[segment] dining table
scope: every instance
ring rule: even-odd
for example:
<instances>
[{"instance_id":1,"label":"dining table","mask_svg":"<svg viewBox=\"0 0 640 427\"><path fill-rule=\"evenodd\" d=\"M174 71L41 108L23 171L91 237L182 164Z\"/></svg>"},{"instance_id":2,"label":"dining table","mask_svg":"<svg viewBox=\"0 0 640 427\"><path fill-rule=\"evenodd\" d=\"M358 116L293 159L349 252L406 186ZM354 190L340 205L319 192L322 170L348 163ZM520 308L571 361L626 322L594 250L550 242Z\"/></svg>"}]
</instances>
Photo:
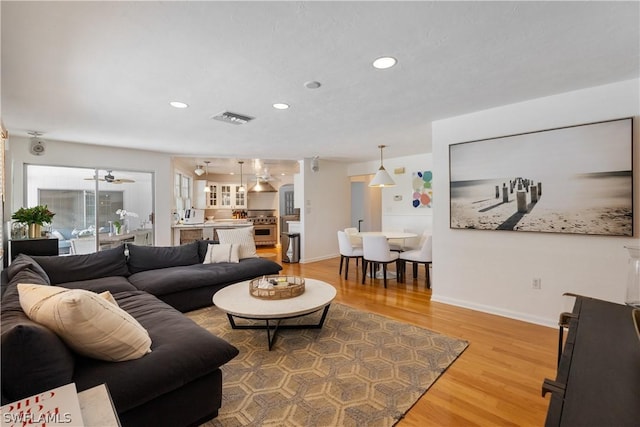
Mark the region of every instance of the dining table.
<instances>
[{"instance_id":1,"label":"dining table","mask_svg":"<svg viewBox=\"0 0 640 427\"><path fill-rule=\"evenodd\" d=\"M400 239L404 240L406 239L418 237L417 233L410 232L392 231L370 231L366 232L360 232L353 234L358 237L369 236L377 236L384 235L388 240L393 239Z\"/></svg>"}]
</instances>

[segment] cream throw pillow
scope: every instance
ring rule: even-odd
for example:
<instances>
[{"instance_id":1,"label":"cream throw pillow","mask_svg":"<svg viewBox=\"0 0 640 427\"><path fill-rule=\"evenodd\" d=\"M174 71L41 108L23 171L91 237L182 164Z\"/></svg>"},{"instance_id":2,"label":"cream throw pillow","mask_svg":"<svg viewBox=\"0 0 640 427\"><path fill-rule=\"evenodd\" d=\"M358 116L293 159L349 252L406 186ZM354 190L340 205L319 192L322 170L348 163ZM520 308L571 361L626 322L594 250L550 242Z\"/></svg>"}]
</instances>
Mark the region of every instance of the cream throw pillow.
<instances>
[{"instance_id":1,"label":"cream throw pillow","mask_svg":"<svg viewBox=\"0 0 640 427\"><path fill-rule=\"evenodd\" d=\"M30 319L47 327L57 334L75 351L86 356L108 361L122 361L138 359L151 351L151 340L147 332L134 318L121 308L109 301L108 296L81 289L68 289L60 287L30 284L17 284L22 309Z\"/></svg>"},{"instance_id":2,"label":"cream throw pillow","mask_svg":"<svg viewBox=\"0 0 640 427\"><path fill-rule=\"evenodd\" d=\"M117 301L114 298L110 291L105 291L97 295L101 296L100 297L113 304L117 306L119 306L118 305Z\"/></svg>"},{"instance_id":3,"label":"cream throw pillow","mask_svg":"<svg viewBox=\"0 0 640 427\"><path fill-rule=\"evenodd\" d=\"M208 247L207 252L204 258L203 264L226 262L227 263L239 263L239 255L240 245L236 244L224 244L209 244Z\"/></svg>"},{"instance_id":4,"label":"cream throw pillow","mask_svg":"<svg viewBox=\"0 0 640 427\"><path fill-rule=\"evenodd\" d=\"M240 245L239 255L239 259L252 258L258 257L254 239L254 226L249 227L244 227L232 229L216 229L219 239L220 244L236 244Z\"/></svg>"}]
</instances>

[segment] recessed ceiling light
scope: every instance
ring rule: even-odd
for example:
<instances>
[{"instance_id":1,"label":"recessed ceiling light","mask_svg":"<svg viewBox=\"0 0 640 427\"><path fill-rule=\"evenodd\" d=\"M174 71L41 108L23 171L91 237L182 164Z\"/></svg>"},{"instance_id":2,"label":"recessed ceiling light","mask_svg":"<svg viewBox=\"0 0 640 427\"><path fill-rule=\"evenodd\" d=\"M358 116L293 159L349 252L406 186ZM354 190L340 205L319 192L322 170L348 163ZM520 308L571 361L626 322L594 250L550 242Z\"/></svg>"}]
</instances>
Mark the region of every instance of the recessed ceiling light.
<instances>
[{"instance_id":1,"label":"recessed ceiling light","mask_svg":"<svg viewBox=\"0 0 640 427\"><path fill-rule=\"evenodd\" d=\"M373 65L375 68L380 69L387 69L393 67L397 62L396 58L390 57L381 57L374 60Z\"/></svg>"},{"instance_id":2,"label":"recessed ceiling light","mask_svg":"<svg viewBox=\"0 0 640 427\"><path fill-rule=\"evenodd\" d=\"M289 105L285 103L275 103L274 102L273 107L280 110L284 110L289 108Z\"/></svg>"},{"instance_id":3,"label":"recessed ceiling light","mask_svg":"<svg viewBox=\"0 0 640 427\"><path fill-rule=\"evenodd\" d=\"M176 101L172 101L168 103L173 107L183 109L188 107L188 104L182 102Z\"/></svg>"},{"instance_id":4,"label":"recessed ceiling light","mask_svg":"<svg viewBox=\"0 0 640 427\"><path fill-rule=\"evenodd\" d=\"M304 83L304 86L309 89L316 89L320 87L321 85L321 83L317 81L309 81Z\"/></svg>"}]
</instances>

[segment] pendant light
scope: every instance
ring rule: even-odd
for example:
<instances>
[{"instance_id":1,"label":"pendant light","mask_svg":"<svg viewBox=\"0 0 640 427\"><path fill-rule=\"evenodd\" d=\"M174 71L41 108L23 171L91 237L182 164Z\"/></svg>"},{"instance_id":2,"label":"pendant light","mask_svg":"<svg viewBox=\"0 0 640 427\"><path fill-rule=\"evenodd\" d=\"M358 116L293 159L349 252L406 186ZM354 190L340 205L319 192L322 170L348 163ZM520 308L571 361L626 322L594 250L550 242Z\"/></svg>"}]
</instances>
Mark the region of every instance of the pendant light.
<instances>
[{"instance_id":1,"label":"pendant light","mask_svg":"<svg viewBox=\"0 0 640 427\"><path fill-rule=\"evenodd\" d=\"M208 176L208 166L210 162L211 161L204 161L205 165L205 169L204 174ZM210 192L211 190L209 185L205 185L205 192ZM198 174L201 175L203 174Z\"/></svg>"},{"instance_id":2,"label":"pendant light","mask_svg":"<svg viewBox=\"0 0 640 427\"><path fill-rule=\"evenodd\" d=\"M240 175L241 173L240 182L240 186L238 189L239 192L245 192L246 190L243 184L243 177L242 168L244 161L238 161L238 162L240 165Z\"/></svg>"},{"instance_id":3,"label":"pendant light","mask_svg":"<svg viewBox=\"0 0 640 427\"><path fill-rule=\"evenodd\" d=\"M388 187L395 186L396 184L386 170L383 165L383 148L387 147L384 145L379 145L380 151L381 164L373 179L369 184L370 187Z\"/></svg>"},{"instance_id":4,"label":"pendant light","mask_svg":"<svg viewBox=\"0 0 640 427\"><path fill-rule=\"evenodd\" d=\"M198 176L202 176L205 172L205 170L198 164L195 165L197 166L196 169L195 168L194 173Z\"/></svg>"}]
</instances>

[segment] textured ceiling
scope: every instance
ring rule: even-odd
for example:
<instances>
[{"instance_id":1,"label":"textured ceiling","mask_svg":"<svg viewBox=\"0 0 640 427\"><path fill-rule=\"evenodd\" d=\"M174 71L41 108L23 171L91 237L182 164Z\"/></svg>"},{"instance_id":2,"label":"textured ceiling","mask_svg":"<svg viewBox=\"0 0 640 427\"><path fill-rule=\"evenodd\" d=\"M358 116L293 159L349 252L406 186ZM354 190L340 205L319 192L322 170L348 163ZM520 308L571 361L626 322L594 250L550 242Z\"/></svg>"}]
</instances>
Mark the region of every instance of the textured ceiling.
<instances>
[{"instance_id":1,"label":"textured ceiling","mask_svg":"<svg viewBox=\"0 0 640 427\"><path fill-rule=\"evenodd\" d=\"M431 152L430 121L558 93L640 77L640 2L57 2L1 2L2 25L2 118L10 134L25 135L29 131L41 131L44 139L156 150L200 159L216 157L295 160L313 156L340 161L363 161L379 158L378 144L386 144L385 158ZM249 125L236 126L210 119L213 115L226 110L256 117ZM370 63L381 55L395 56L400 63L388 70L375 70ZM167 105L172 99L189 103L189 109L179 110ZM303 87L311 79L323 83L316 91ZM274 101L292 105L283 112L272 108Z\"/></svg>"}]
</instances>

